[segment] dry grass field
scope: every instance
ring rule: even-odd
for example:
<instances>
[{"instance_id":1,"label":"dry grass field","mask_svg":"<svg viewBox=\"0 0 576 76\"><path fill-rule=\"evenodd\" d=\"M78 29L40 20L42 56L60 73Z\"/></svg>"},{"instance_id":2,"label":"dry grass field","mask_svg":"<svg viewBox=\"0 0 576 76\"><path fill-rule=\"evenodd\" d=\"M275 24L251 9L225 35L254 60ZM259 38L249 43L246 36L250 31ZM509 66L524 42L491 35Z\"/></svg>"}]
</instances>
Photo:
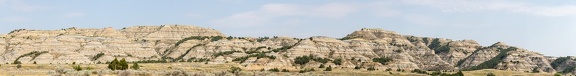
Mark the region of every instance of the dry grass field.
<instances>
[{"instance_id":1,"label":"dry grass field","mask_svg":"<svg viewBox=\"0 0 576 76\"><path fill-rule=\"evenodd\" d=\"M74 76L85 75L96 76L100 75L105 76L132 75L130 76L161 76L170 75L213 76L219 75L230 76L238 75L247 76L428 76L424 74L411 73L408 71L403 72L391 71L380 70L370 71L363 69L359 70L351 68L334 68L333 71L323 71L322 72L323 68L315 68L316 71L303 73L298 73L299 69L290 69L289 68L290 72L273 72L256 70L245 70L247 69L255 69L253 68L243 68L244 70L241 72L236 74L227 72L232 67L243 67L238 64L233 63L219 64L188 63L142 63L140 70L117 71L107 70L107 64L80 64L84 69L80 71L76 71L72 68L72 64L22 64L21 68L17 68L17 65L11 64L4 64L0 66L0 75L5 76L51 76L61 74L64 76ZM487 70L464 71L465 76L485 76L489 73L493 73L497 76L552 76L554 73L531 73L486 69ZM60 69L60 72L56 71Z\"/></svg>"}]
</instances>

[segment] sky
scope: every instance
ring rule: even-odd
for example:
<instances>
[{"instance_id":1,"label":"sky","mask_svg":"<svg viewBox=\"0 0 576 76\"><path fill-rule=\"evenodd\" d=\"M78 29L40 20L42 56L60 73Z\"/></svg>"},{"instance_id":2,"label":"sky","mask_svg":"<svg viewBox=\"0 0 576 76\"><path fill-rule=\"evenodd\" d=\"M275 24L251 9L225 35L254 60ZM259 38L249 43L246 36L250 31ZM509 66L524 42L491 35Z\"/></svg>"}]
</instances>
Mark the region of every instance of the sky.
<instances>
[{"instance_id":1,"label":"sky","mask_svg":"<svg viewBox=\"0 0 576 76\"><path fill-rule=\"evenodd\" d=\"M475 40L485 47L497 42L503 42L509 45L520 47L550 56L576 56L576 31L576 1L570 0L280 0L170 0L166 1L150 0L29 0L0 0L0 33L5 34L15 29L26 29L55 30L72 27L85 28L102 28L111 27L119 29L124 27L145 25L156 26L166 24L184 24L216 29L227 35L256 37L271 36L287 36L303 38L314 36L326 36L340 38L362 28L380 28L408 35L445 38L456 40Z\"/></svg>"}]
</instances>

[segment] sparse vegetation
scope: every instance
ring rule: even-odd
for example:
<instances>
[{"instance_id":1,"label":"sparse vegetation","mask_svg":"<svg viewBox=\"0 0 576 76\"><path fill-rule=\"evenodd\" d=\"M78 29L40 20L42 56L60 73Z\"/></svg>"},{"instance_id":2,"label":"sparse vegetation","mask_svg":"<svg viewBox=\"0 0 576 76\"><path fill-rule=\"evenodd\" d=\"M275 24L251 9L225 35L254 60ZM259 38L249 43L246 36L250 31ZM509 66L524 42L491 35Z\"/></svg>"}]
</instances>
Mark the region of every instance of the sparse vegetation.
<instances>
[{"instance_id":1,"label":"sparse vegetation","mask_svg":"<svg viewBox=\"0 0 576 76\"><path fill-rule=\"evenodd\" d=\"M328 66L324 71L332 71L332 66Z\"/></svg>"},{"instance_id":2,"label":"sparse vegetation","mask_svg":"<svg viewBox=\"0 0 576 76\"><path fill-rule=\"evenodd\" d=\"M287 50L292 48L294 46L283 46L283 47L271 50L271 51L276 52L283 52L287 51Z\"/></svg>"},{"instance_id":3,"label":"sparse vegetation","mask_svg":"<svg viewBox=\"0 0 576 76\"><path fill-rule=\"evenodd\" d=\"M538 67L534 67L532 70L532 73L540 73L540 71Z\"/></svg>"},{"instance_id":4,"label":"sparse vegetation","mask_svg":"<svg viewBox=\"0 0 576 76\"><path fill-rule=\"evenodd\" d=\"M229 72L234 73L240 73L238 72L242 71L242 69L238 67L231 67L229 71L228 69Z\"/></svg>"},{"instance_id":5,"label":"sparse vegetation","mask_svg":"<svg viewBox=\"0 0 576 76\"><path fill-rule=\"evenodd\" d=\"M236 52L241 52L239 51L226 51L224 52L218 52L214 54L213 53L213 57L215 57L227 55L232 54Z\"/></svg>"},{"instance_id":6,"label":"sparse vegetation","mask_svg":"<svg viewBox=\"0 0 576 76\"><path fill-rule=\"evenodd\" d=\"M257 54L247 55L249 56L239 57L232 60L233 61L239 61L241 63L245 62L248 58L253 57L257 57L257 59L263 58L276 59L276 57L271 55L267 55L263 52L261 52Z\"/></svg>"},{"instance_id":7,"label":"sparse vegetation","mask_svg":"<svg viewBox=\"0 0 576 76\"><path fill-rule=\"evenodd\" d=\"M568 67L561 71L560 73L564 73L565 74L566 73L570 73L576 70L576 66L572 66Z\"/></svg>"},{"instance_id":8,"label":"sparse vegetation","mask_svg":"<svg viewBox=\"0 0 576 76\"><path fill-rule=\"evenodd\" d=\"M427 72L419 69L415 69L410 72L414 73L425 74L429 74Z\"/></svg>"},{"instance_id":9,"label":"sparse vegetation","mask_svg":"<svg viewBox=\"0 0 576 76\"><path fill-rule=\"evenodd\" d=\"M498 48L500 51L500 53L496 56L491 59L480 64L469 69L466 70L474 70L487 69L491 69L495 68L497 64L503 61L504 60L501 60L505 58L507 53L512 50L516 50L518 48L512 47L506 49Z\"/></svg>"},{"instance_id":10,"label":"sparse vegetation","mask_svg":"<svg viewBox=\"0 0 576 76\"><path fill-rule=\"evenodd\" d=\"M74 70L79 71L83 70L81 66L79 65L74 65L76 66L72 66Z\"/></svg>"},{"instance_id":11,"label":"sparse vegetation","mask_svg":"<svg viewBox=\"0 0 576 76\"><path fill-rule=\"evenodd\" d=\"M219 36L190 36L192 37L188 37L178 41L178 42L175 43L175 46L178 46L182 43L186 41L194 39L197 40L201 40L210 39L212 41L217 41L222 39L225 37Z\"/></svg>"},{"instance_id":12,"label":"sparse vegetation","mask_svg":"<svg viewBox=\"0 0 576 76\"><path fill-rule=\"evenodd\" d=\"M316 70L313 68L306 68L304 69L299 71L299 73L302 73L314 71Z\"/></svg>"},{"instance_id":13,"label":"sparse vegetation","mask_svg":"<svg viewBox=\"0 0 576 76\"><path fill-rule=\"evenodd\" d=\"M388 61L389 62L393 60L391 58L383 57L381 58L373 58L372 61L374 62L378 62L382 64L383 65L387 65Z\"/></svg>"},{"instance_id":14,"label":"sparse vegetation","mask_svg":"<svg viewBox=\"0 0 576 76\"><path fill-rule=\"evenodd\" d=\"M326 58L322 58L316 57L312 55L307 55L309 56L299 56L295 58L295 63L301 65L303 65L307 63L311 60L315 60L313 61L324 63L324 64L331 60Z\"/></svg>"},{"instance_id":15,"label":"sparse vegetation","mask_svg":"<svg viewBox=\"0 0 576 76\"><path fill-rule=\"evenodd\" d=\"M561 64L567 61L568 60L570 59L567 57L558 57L557 59L550 63L550 66L551 64L552 68L556 68Z\"/></svg>"},{"instance_id":16,"label":"sparse vegetation","mask_svg":"<svg viewBox=\"0 0 576 76\"><path fill-rule=\"evenodd\" d=\"M342 63L342 59L340 58L336 59L332 62L336 65L341 65Z\"/></svg>"},{"instance_id":17,"label":"sparse vegetation","mask_svg":"<svg viewBox=\"0 0 576 76\"><path fill-rule=\"evenodd\" d=\"M371 67L367 68L368 71L372 71L376 70L375 67Z\"/></svg>"},{"instance_id":18,"label":"sparse vegetation","mask_svg":"<svg viewBox=\"0 0 576 76\"><path fill-rule=\"evenodd\" d=\"M497 76L493 73L488 73L487 76Z\"/></svg>"},{"instance_id":19,"label":"sparse vegetation","mask_svg":"<svg viewBox=\"0 0 576 76\"><path fill-rule=\"evenodd\" d=\"M354 69L361 69L361 67L357 66L355 66Z\"/></svg>"},{"instance_id":20,"label":"sparse vegetation","mask_svg":"<svg viewBox=\"0 0 576 76\"><path fill-rule=\"evenodd\" d=\"M139 70L140 68L139 64L137 63L133 63L132 67L131 68L135 70Z\"/></svg>"},{"instance_id":21,"label":"sparse vegetation","mask_svg":"<svg viewBox=\"0 0 576 76\"><path fill-rule=\"evenodd\" d=\"M118 60L116 57L113 61L108 64L108 68L112 70L124 70L128 69L128 65L125 59L123 58L122 60L118 61Z\"/></svg>"},{"instance_id":22,"label":"sparse vegetation","mask_svg":"<svg viewBox=\"0 0 576 76\"><path fill-rule=\"evenodd\" d=\"M32 60L33 60L40 55L46 53L48 53L48 51L43 51L41 52L37 51L34 51L27 53L20 56L16 58L16 60L12 63L15 64L22 64L19 60L20 58L28 56L32 57L31 61Z\"/></svg>"},{"instance_id":23,"label":"sparse vegetation","mask_svg":"<svg viewBox=\"0 0 576 76\"><path fill-rule=\"evenodd\" d=\"M268 71L275 72L279 72L281 71L277 68L271 68L273 69L269 69Z\"/></svg>"}]
</instances>

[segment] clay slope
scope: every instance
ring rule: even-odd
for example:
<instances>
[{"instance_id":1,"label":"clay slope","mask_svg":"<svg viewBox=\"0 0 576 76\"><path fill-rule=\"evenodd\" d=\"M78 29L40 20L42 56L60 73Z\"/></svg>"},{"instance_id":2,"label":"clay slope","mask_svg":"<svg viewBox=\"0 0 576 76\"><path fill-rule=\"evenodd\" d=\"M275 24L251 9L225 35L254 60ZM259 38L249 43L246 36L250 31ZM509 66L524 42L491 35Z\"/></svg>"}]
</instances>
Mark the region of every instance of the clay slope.
<instances>
[{"instance_id":1,"label":"clay slope","mask_svg":"<svg viewBox=\"0 0 576 76\"><path fill-rule=\"evenodd\" d=\"M576 60L572 57L547 57L541 54L517 47L511 46L498 42L490 46L482 46L472 40L454 40L442 38L420 37L400 34L388 30L367 28L356 31L343 38L335 38L320 36L305 38L279 37L258 37L260 38L226 36L218 31L212 29L186 25L163 25L159 26L137 26L120 29L107 28L99 29L86 29L72 28L57 30L35 30L19 29L0 37L0 63L7 63L20 62L26 64L36 63L41 64L69 64L73 63L88 64L104 63L115 58L125 58L130 62L203 62L208 64L237 63L253 69L285 68L298 69L305 67L317 67L322 64L328 66L348 68L361 67L374 67L380 69L401 69L444 70L448 71L486 69L496 69L529 72L537 71L544 72L557 72L566 70L574 73L574 65ZM389 58L393 60L385 63L372 62L376 58ZM298 64L297 58L310 57L309 63Z\"/></svg>"}]
</instances>

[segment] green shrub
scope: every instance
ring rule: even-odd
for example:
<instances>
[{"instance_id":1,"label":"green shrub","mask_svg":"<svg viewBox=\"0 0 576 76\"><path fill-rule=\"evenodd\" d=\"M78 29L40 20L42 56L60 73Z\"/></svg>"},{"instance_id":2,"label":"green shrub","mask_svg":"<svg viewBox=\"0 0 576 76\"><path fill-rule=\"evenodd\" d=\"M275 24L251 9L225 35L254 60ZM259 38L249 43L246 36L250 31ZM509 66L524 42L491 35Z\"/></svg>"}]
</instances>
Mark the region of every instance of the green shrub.
<instances>
[{"instance_id":1,"label":"green shrub","mask_svg":"<svg viewBox=\"0 0 576 76\"><path fill-rule=\"evenodd\" d=\"M81 66L79 65L75 65L77 66L73 66L73 69L77 71L79 71L83 70Z\"/></svg>"},{"instance_id":2,"label":"green shrub","mask_svg":"<svg viewBox=\"0 0 576 76\"><path fill-rule=\"evenodd\" d=\"M306 68L304 69L299 71L299 73L302 73L314 71L316 70L313 68Z\"/></svg>"},{"instance_id":3,"label":"green shrub","mask_svg":"<svg viewBox=\"0 0 576 76\"><path fill-rule=\"evenodd\" d=\"M324 68L325 67L324 64L322 64L318 67L320 68Z\"/></svg>"},{"instance_id":4,"label":"green shrub","mask_svg":"<svg viewBox=\"0 0 576 76\"><path fill-rule=\"evenodd\" d=\"M312 56L314 55L311 55L307 56L300 56L295 58L295 63L298 64L303 65L307 63L311 60L315 60L313 61L324 63L324 64L328 62L328 61L332 61L329 59L325 58L321 58L317 57L319 58Z\"/></svg>"},{"instance_id":5,"label":"green shrub","mask_svg":"<svg viewBox=\"0 0 576 76\"><path fill-rule=\"evenodd\" d=\"M565 62L570 58L567 57L560 57L558 58L549 64L553 67L551 68L556 68L561 64Z\"/></svg>"},{"instance_id":6,"label":"green shrub","mask_svg":"<svg viewBox=\"0 0 576 76\"><path fill-rule=\"evenodd\" d=\"M277 68L272 68L274 69L270 69L267 71L275 72L279 72L281 71Z\"/></svg>"},{"instance_id":7,"label":"green shrub","mask_svg":"<svg viewBox=\"0 0 576 76\"><path fill-rule=\"evenodd\" d=\"M496 75L492 73L488 73L487 76L496 76Z\"/></svg>"},{"instance_id":8,"label":"green shrub","mask_svg":"<svg viewBox=\"0 0 576 76\"><path fill-rule=\"evenodd\" d=\"M238 72L242 71L242 69L238 67L231 67L229 71L229 72L234 73L240 73Z\"/></svg>"},{"instance_id":9,"label":"green shrub","mask_svg":"<svg viewBox=\"0 0 576 76\"><path fill-rule=\"evenodd\" d=\"M328 62L328 61L332 61L330 59L324 58L315 58L312 60L319 62L324 63L324 64Z\"/></svg>"},{"instance_id":10,"label":"green shrub","mask_svg":"<svg viewBox=\"0 0 576 76\"><path fill-rule=\"evenodd\" d=\"M294 46L283 46L283 47L271 50L271 51L276 52L283 52L287 51L287 50L292 48Z\"/></svg>"},{"instance_id":11,"label":"green shrub","mask_svg":"<svg viewBox=\"0 0 576 76\"><path fill-rule=\"evenodd\" d=\"M139 67L138 63L133 63L132 67L131 68L135 70L139 70L140 66Z\"/></svg>"},{"instance_id":12,"label":"green shrub","mask_svg":"<svg viewBox=\"0 0 576 76\"><path fill-rule=\"evenodd\" d=\"M305 56L300 56L295 58L295 63L298 64L303 65L309 62L310 59L311 61L311 57Z\"/></svg>"},{"instance_id":13,"label":"green shrub","mask_svg":"<svg viewBox=\"0 0 576 76\"><path fill-rule=\"evenodd\" d=\"M104 55L105 55L105 54L101 52L95 55L95 56L90 59L94 60L97 60L98 59Z\"/></svg>"},{"instance_id":14,"label":"green shrub","mask_svg":"<svg viewBox=\"0 0 576 76\"><path fill-rule=\"evenodd\" d=\"M336 65L341 65L342 63L342 59L340 58L336 59L332 62Z\"/></svg>"},{"instance_id":15,"label":"green shrub","mask_svg":"<svg viewBox=\"0 0 576 76\"><path fill-rule=\"evenodd\" d=\"M427 72L419 69L413 69L415 70L411 71L413 73L425 74L429 74Z\"/></svg>"},{"instance_id":16,"label":"green shrub","mask_svg":"<svg viewBox=\"0 0 576 76\"><path fill-rule=\"evenodd\" d=\"M265 52L261 52L257 54L252 54L247 56L241 57L239 57L232 60L235 61L239 61L241 63L245 62L248 58L253 57L257 57L257 59L263 58L276 59L276 57L271 55L269 56L264 53Z\"/></svg>"},{"instance_id":17,"label":"green shrub","mask_svg":"<svg viewBox=\"0 0 576 76\"><path fill-rule=\"evenodd\" d=\"M576 66L573 66L565 68L562 72L561 70L561 73L570 73L574 71L575 69L576 71Z\"/></svg>"},{"instance_id":18,"label":"green shrub","mask_svg":"<svg viewBox=\"0 0 576 76\"><path fill-rule=\"evenodd\" d=\"M222 56L232 54L235 52L241 52L239 51L226 51L224 52L219 52L212 55L215 57Z\"/></svg>"},{"instance_id":19,"label":"green shrub","mask_svg":"<svg viewBox=\"0 0 576 76\"><path fill-rule=\"evenodd\" d=\"M512 50L516 50L518 48L512 47L505 49L499 48L497 49L501 50L499 54L491 59L480 64L469 69L466 70L472 70L487 69L492 69L496 67L496 65L499 65L497 64L503 61L502 59L505 58L507 53Z\"/></svg>"},{"instance_id":20,"label":"green shrub","mask_svg":"<svg viewBox=\"0 0 576 76\"><path fill-rule=\"evenodd\" d=\"M290 70L284 69L280 72L290 72L288 71Z\"/></svg>"},{"instance_id":21,"label":"green shrub","mask_svg":"<svg viewBox=\"0 0 576 76\"><path fill-rule=\"evenodd\" d=\"M382 64L383 65L387 65L387 63L392 61L392 59L390 58L385 57L381 58L373 58L372 61L374 62L378 62Z\"/></svg>"},{"instance_id":22,"label":"green shrub","mask_svg":"<svg viewBox=\"0 0 576 76\"><path fill-rule=\"evenodd\" d=\"M19 64L15 67L20 68L23 66L20 64Z\"/></svg>"},{"instance_id":23,"label":"green shrub","mask_svg":"<svg viewBox=\"0 0 576 76\"><path fill-rule=\"evenodd\" d=\"M116 57L113 61L108 64L108 68L112 70L124 70L128 69L128 65L125 59L123 58L122 60L118 61Z\"/></svg>"},{"instance_id":24,"label":"green shrub","mask_svg":"<svg viewBox=\"0 0 576 76\"><path fill-rule=\"evenodd\" d=\"M330 66L329 66L323 71L332 71L332 67Z\"/></svg>"},{"instance_id":25,"label":"green shrub","mask_svg":"<svg viewBox=\"0 0 576 76\"><path fill-rule=\"evenodd\" d=\"M17 60L12 63L13 64L21 64L21 62Z\"/></svg>"},{"instance_id":26,"label":"green shrub","mask_svg":"<svg viewBox=\"0 0 576 76\"><path fill-rule=\"evenodd\" d=\"M375 67L371 67L367 68L368 71L372 71L376 70Z\"/></svg>"},{"instance_id":27,"label":"green shrub","mask_svg":"<svg viewBox=\"0 0 576 76\"><path fill-rule=\"evenodd\" d=\"M554 76L562 76L562 74L556 73L555 72Z\"/></svg>"},{"instance_id":28,"label":"green shrub","mask_svg":"<svg viewBox=\"0 0 576 76\"><path fill-rule=\"evenodd\" d=\"M354 69L361 69L361 67L357 66L355 66Z\"/></svg>"}]
</instances>

